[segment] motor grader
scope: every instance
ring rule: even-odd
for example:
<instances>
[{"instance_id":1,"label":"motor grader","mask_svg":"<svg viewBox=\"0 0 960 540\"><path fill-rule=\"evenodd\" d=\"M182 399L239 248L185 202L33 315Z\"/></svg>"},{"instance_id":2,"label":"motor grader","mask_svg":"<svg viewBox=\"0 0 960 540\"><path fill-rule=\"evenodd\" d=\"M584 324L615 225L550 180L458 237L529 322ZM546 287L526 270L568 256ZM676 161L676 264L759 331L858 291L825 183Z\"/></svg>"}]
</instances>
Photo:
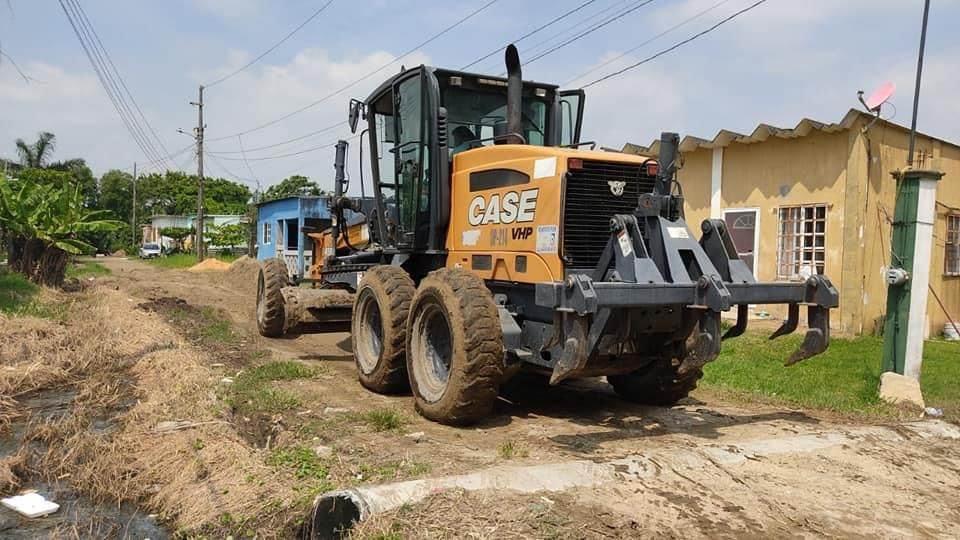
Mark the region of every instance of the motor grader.
<instances>
[{"instance_id":1,"label":"motor grader","mask_svg":"<svg viewBox=\"0 0 960 540\"><path fill-rule=\"evenodd\" d=\"M683 198L676 179L679 137L669 132L661 135L658 159L590 149L579 139L585 98L583 90L561 91L554 85L523 81L516 47L506 49L507 79L425 66L404 70L383 83L364 101L350 102L349 125L354 133L362 119L361 156L365 137L375 204L361 216L358 200L345 195L347 142L337 144L332 227L311 232L314 262L306 279L313 289L287 282L285 264L277 258L261 263L257 302L258 326L265 336L280 336L308 315L348 314L359 381L368 389L380 393L412 392L418 411L427 418L447 424L468 424L489 415L502 383L522 370L540 373L553 385L570 378L604 376L619 396L641 403L669 405L686 396L696 385L705 364L718 356L721 340L744 333L750 304L788 304L787 317L771 338L795 331L801 305L808 307L808 328L802 344L785 363L791 364L825 351L829 340L829 309L838 305L838 293L826 276L814 275L802 282L758 282L740 259L722 220L704 220L698 240L684 221ZM721 313L737 308L736 321L721 337Z\"/></svg>"}]
</instances>

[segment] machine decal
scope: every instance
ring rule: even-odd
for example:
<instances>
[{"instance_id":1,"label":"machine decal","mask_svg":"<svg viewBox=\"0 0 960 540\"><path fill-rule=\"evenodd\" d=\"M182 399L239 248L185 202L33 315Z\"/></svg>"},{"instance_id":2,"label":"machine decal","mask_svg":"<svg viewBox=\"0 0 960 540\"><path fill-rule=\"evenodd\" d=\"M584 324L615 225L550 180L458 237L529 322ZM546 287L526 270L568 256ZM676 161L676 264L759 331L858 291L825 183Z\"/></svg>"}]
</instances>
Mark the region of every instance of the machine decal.
<instances>
[{"instance_id":1,"label":"machine decal","mask_svg":"<svg viewBox=\"0 0 960 540\"><path fill-rule=\"evenodd\" d=\"M525 227L518 227L512 229L512 240L525 240L529 238L533 235L533 228L529 226Z\"/></svg>"},{"instance_id":2,"label":"machine decal","mask_svg":"<svg viewBox=\"0 0 960 540\"><path fill-rule=\"evenodd\" d=\"M471 202L468 209L468 222L473 226L496 224L505 224L529 222L534 221L539 188L532 188L520 192L512 191L501 194L497 193L490 195L488 200L482 195L476 196Z\"/></svg>"},{"instance_id":3,"label":"machine decal","mask_svg":"<svg viewBox=\"0 0 960 540\"><path fill-rule=\"evenodd\" d=\"M689 234L688 230L684 227L667 227L668 234L671 238L680 239L689 239Z\"/></svg>"},{"instance_id":4,"label":"machine decal","mask_svg":"<svg viewBox=\"0 0 960 540\"><path fill-rule=\"evenodd\" d=\"M476 229L462 231L461 239L463 246L475 246L478 242L481 234L481 230Z\"/></svg>"},{"instance_id":5,"label":"machine decal","mask_svg":"<svg viewBox=\"0 0 960 540\"><path fill-rule=\"evenodd\" d=\"M546 158L536 159L534 163L534 179L546 178L556 176L557 161L557 157Z\"/></svg>"},{"instance_id":6,"label":"machine decal","mask_svg":"<svg viewBox=\"0 0 960 540\"><path fill-rule=\"evenodd\" d=\"M490 242L492 246L502 246L504 247L508 245L509 234L507 228L499 228L491 230L491 242Z\"/></svg>"},{"instance_id":7,"label":"machine decal","mask_svg":"<svg viewBox=\"0 0 960 540\"><path fill-rule=\"evenodd\" d=\"M558 249L557 226L555 225L537 226L536 247L536 251L539 253L556 253Z\"/></svg>"},{"instance_id":8,"label":"machine decal","mask_svg":"<svg viewBox=\"0 0 960 540\"><path fill-rule=\"evenodd\" d=\"M624 189L626 185L626 181L620 181L612 180L607 182L611 193L615 196L619 197L623 195Z\"/></svg>"},{"instance_id":9,"label":"machine decal","mask_svg":"<svg viewBox=\"0 0 960 540\"><path fill-rule=\"evenodd\" d=\"M625 230L621 230L617 235L617 239L619 244L620 249L624 257L626 257L633 253L633 249L631 241L629 235Z\"/></svg>"}]
</instances>

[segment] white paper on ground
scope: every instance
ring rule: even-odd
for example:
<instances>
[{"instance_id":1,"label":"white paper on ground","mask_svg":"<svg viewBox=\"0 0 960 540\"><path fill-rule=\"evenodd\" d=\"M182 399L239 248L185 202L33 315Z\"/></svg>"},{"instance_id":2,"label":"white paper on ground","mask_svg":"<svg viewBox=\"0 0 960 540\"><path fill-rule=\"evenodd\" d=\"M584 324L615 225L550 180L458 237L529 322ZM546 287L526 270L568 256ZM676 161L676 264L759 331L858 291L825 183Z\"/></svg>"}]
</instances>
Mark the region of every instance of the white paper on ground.
<instances>
[{"instance_id":1,"label":"white paper on ground","mask_svg":"<svg viewBox=\"0 0 960 540\"><path fill-rule=\"evenodd\" d=\"M49 501L38 493L34 492L21 495L0 499L0 504L29 518L41 517L55 512L60 508L59 504Z\"/></svg>"}]
</instances>

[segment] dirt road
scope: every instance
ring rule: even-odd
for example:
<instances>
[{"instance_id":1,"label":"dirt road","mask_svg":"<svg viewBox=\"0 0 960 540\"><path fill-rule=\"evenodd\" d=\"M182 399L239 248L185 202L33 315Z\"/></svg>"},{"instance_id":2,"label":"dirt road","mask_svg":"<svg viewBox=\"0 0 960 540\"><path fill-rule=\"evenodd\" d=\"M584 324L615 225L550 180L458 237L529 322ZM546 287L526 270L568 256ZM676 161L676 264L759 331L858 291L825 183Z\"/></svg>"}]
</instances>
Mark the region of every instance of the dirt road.
<instances>
[{"instance_id":1,"label":"dirt road","mask_svg":"<svg viewBox=\"0 0 960 540\"><path fill-rule=\"evenodd\" d=\"M932 423L932 434L895 425L876 428L816 413L722 402L708 392L698 391L681 405L667 409L636 406L616 398L602 381L580 381L550 389L531 385L508 388L489 422L464 430L429 423L415 415L410 396L382 396L366 392L356 380L348 333L342 331L269 340L256 337L253 313L255 276L164 270L133 260L110 258L101 260L113 273L95 281L131 296L131 306L161 298L179 297L191 306L216 308L244 333L244 339L272 351L275 357L299 360L325 369L321 378L283 383L301 398L301 405L270 426L273 444L285 444L308 435L332 446L343 469L333 480L377 481L458 473L496 465L558 462L575 459L603 462L640 455L654 472L630 477L612 485L578 490L556 497L510 495L454 497L440 506L462 528L422 530L424 514L437 508L437 500L391 519L384 527L414 536L476 536L667 537L959 537L960 529L960 441L952 425ZM400 430L375 431L329 420L339 410L360 412L384 408L399 411L405 421ZM229 376L230 359L219 358Z\"/></svg>"}]
</instances>

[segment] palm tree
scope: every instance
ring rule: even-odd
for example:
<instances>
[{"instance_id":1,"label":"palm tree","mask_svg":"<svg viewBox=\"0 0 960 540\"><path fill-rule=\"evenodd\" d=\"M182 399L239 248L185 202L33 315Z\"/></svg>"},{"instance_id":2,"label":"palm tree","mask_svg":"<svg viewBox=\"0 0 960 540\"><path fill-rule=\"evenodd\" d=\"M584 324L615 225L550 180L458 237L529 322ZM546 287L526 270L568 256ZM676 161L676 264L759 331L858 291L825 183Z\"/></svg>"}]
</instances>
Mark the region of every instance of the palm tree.
<instances>
[{"instance_id":1,"label":"palm tree","mask_svg":"<svg viewBox=\"0 0 960 540\"><path fill-rule=\"evenodd\" d=\"M54 150L55 146L55 134L48 132L40 132L36 141L32 144L28 144L22 139L17 139L15 143L21 163L24 167L37 168L43 168L48 159Z\"/></svg>"}]
</instances>

